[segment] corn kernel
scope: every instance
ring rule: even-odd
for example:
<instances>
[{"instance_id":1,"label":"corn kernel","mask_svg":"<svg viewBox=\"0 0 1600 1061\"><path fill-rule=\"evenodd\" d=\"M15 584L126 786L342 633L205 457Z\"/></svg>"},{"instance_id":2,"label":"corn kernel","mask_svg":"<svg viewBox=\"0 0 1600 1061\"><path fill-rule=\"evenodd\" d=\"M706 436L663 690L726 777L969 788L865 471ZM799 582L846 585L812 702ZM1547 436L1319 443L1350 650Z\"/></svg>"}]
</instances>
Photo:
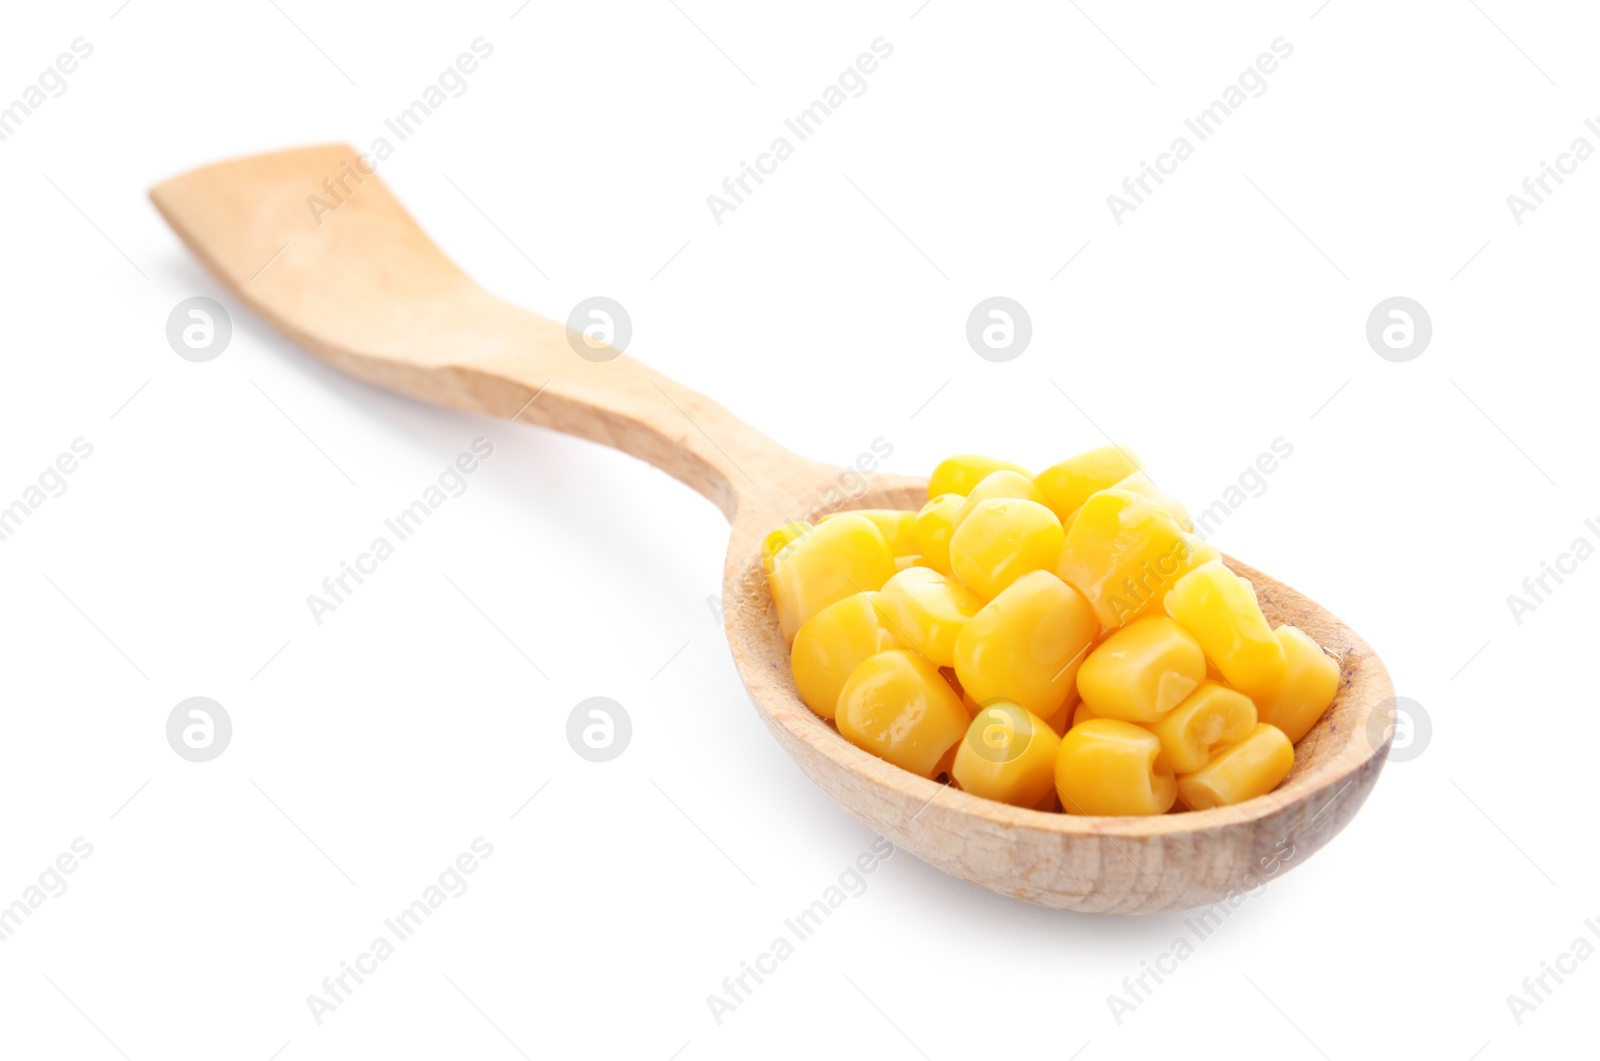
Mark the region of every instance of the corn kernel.
<instances>
[{"instance_id":1,"label":"corn kernel","mask_svg":"<svg viewBox=\"0 0 1600 1061\"><path fill-rule=\"evenodd\" d=\"M957 579L986 599L991 600L1018 578L1032 571L1054 570L1065 538L1060 523L1049 509L1035 502L1006 498L994 498L980 502L956 526L949 545L951 570Z\"/></svg>"},{"instance_id":2,"label":"corn kernel","mask_svg":"<svg viewBox=\"0 0 1600 1061\"><path fill-rule=\"evenodd\" d=\"M1282 681L1286 672L1286 654L1263 615L1251 587L1217 560L1199 566L1179 579L1165 597L1165 610L1195 637L1232 687L1254 698L1266 695Z\"/></svg>"},{"instance_id":3,"label":"corn kernel","mask_svg":"<svg viewBox=\"0 0 1600 1061\"><path fill-rule=\"evenodd\" d=\"M955 517L953 529L957 530L976 508L985 501L1006 499L1031 501L1043 506L1044 495L1029 478L1016 472L1002 470L992 473L981 481L968 493Z\"/></svg>"},{"instance_id":4,"label":"corn kernel","mask_svg":"<svg viewBox=\"0 0 1600 1061\"><path fill-rule=\"evenodd\" d=\"M964 690L981 704L997 699L1011 700L1041 718L1051 719L1071 696L1079 665L1099 628L1085 598L1047 571L1035 571L1019 578L973 616L955 640L954 668Z\"/></svg>"},{"instance_id":5,"label":"corn kernel","mask_svg":"<svg viewBox=\"0 0 1600 1061\"><path fill-rule=\"evenodd\" d=\"M870 591L852 595L817 612L798 631L791 650L791 664L796 686L802 700L820 717L834 719L839 694L846 681L861 662L885 650L909 647L886 622L879 609L880 592Z\"/></svg>"},{"instance_id":6,"label":"corn kernel","mask_svg":"<svg viewBox=\"0 0 1600 1061\"><path fill-rule=\"evenodd\" d=\"M1154 734L1132 723L1110 719L1095 719L1073 727L1062 739L1055 766L1055 784L1063 809L1069 814L1122 816L1166 814L1176 799L1176 780L1162 753L1161 742Z\"/></svg>"},{"instance_id":7,"label":"corn kernel","mask_svg":"<svg viewBox=\"0 0 1600 1061\"><path fill-rule=\"evenodd\" d=\"M965 496L985 477L997 471L1010 471L1026 477L1028 473L1025 469L1013 463L989 457L968 454L950 457L940 463L929 478L928 495L930 500L948 492Z\"/></svg>"},{"instance_id":8,"label":"corn kernel","mask_svg":"<svg viewBox=\"0 0 1600 1061\"><path fill-rule=\"evenodd\" d=\"M1207 680L1163 718L1149 727L1161 741L1164 752L1173 768L1179 775L1188 774L1205 767L1219 748L1239 742L1250 735L1258 721L1255 704L1243 694Z\"/></svg>"},{"instance_id":9,"label":"corn kernel","mask_svg":"<svg viewBox=\"0 0 1600 1061\"><path fill-rule=\"evenodd\" d=\"M1159 489L1144 471L1137 471L1116 483L1114 488L1126 490L1137 493L1153 502L1157 507L1171 515L1176 523L1187 532L1193 530L1194 525L1190 514L1185 506Z\"/></svg>"},{"instance_id":10,"label":"corn kernel","mask_svg":"<svg viewBox=\"0 0 1600 1061\"><path fill-rule=\"evenodd\" d=\"M1332 702L1340 681L1340 666L1302 631L1292 626L1282 625L1275 632L1275 637L1285 652L1286 662L1284 677L1276 687L1258 702L1261 720L1281 729L1291 742L1298 743L1313 727Z\"/></svg>"},{"instance_id":11,"label":"corn kernel","mask_svg":"<svg viewBox=\"0 0 1600 1061\"><path fill-rule=\"evenodd\" d=\"M1173 518L1148 499L1129 490L1107 489L1095 493L1083 504L1066 535L1056 570L1060 577L1089 598L1103 627L1116 628L1146 616L1161 615L1162 597L1193 565L1194 549Z\"/></svg>"},{"instance_id":12,"label":"corn kernel","mask_svg":"<svg viewBox=\"0 0 1600 1061\"><path fill-rule=\"evenodd\" d=\"M791 644L800 627L822 608L861 591L878 590L896 573L893 557L876 526L865 517L847 512L818 525L806 535L792 542L775 555L775 565L768 577L782 631Z\"/></svg>"},{"instance_id":13,"label":"corn kernel","mask_svg":"<svg viewBox=\"0 0 1600 1061\"><path fill-rule=\"evenodd\" d=\"M1164 616L1152 616L1133 623L1110 635L1090 653L1077 674L1077 686L1084 702L1103 718L1145 723L1157 722L1195 690L1205 678L1205 658L1198 640L1176 622Z\"/></svg>"},{"instance_id":14,"label":"corn kernel","mask_svg":"<svg viewBox=\"0 0 1600 1061\"><path fill-rule=\"evenodd\" d=\"M770 576L782 551L793 542L808 535L813 529L813 525L805 521L798 521L788 523L768 534L762 544L762 561L764 571Z\"/></svg>"},{"instance_id":15,"label":"corn kernel","mask_svg":"<svg viewBox=\"0 0 1600 1061\"><path fill-rule=\"evenodd\" d=\"M866 517L876 525L892 553L896 558L917 553L915 534L916 512L897 510L864 510L853 510L855 514ZM831 513L818 520L820 524L847 513Z\"/></svg>"},{"instance_id":16,"label":"corn kernel","mask_svg":"<svg viewBox=\"0 0 1600 1061\"><path fill-rule=\"evenodd\" d=\"M966 500L962 494L948 493L934 498L927 502L917 514L915 520L915 540L918 552L923 558L925 565L945 575L950 575L949 543L953 532L956 517Z\"/></svg>"},{"instance_id":17,"label":"corn kernel","mask_svg":"<svg viewBox=\"0 0 1600 1061\"><path fill-rule=\"evenodd\" d=\"M1064 523L1095 493L1114 486L1142 468L1142 464L1131 453L1117 446L1110 445L1083 453L1050 467L1035 477L1035 482L1045 495L1045 502Z\"/></svg>"},{"instance_id":18,"label":"corn kernel","mask_svg":"<svg viewBox=\"0 0 1600 1061\"><path fill-rule=\"evenodd\" d=\"M1044 720L1013 702L1001 700L988 704L971 721L964 739L957 748L951 775L964 791L1011 805L1052 810L1055 802L1054 775L1060 740Z\"/></svg>"},{"instance_id":19,"label":"corn kernel","mask_svg":"<svg viewBox=\"0 0 1600 1061\"><path fill-rule=\"evenodd\" d=\"M970 718L954 691L932 663L913 651L896 649L877 654L860 663L840 691L835 719L840 734L856 746L923 777L932 778L942 771L969 727Z\"/></svg>"},{"instance_id":20,"label":"corn kernel","mask_svg":"<svg viewBox=\"0 0 1600 1061\"><path fill-rule=\"evenodd\" d=\"M1270 792L1288 775L1294 764L1294 749L1288 737L1271 724L1258 723L1247 737L1221 751L1202 769L1179 778L1177 784L1179 799L1191 811L1235 804Z\"/></svg>"},{"instance_id":21,"label":"corn kernel","mask_svg":"<svg viewBox=\"0 0 1600 1061\"><path fill-rule=\"evenodd\" d=\"M1185 539L1190 549L1189 570L1213 561L1222 559L1222 554L1215 548L1191 533L1185 533Z\"/></svg>"},{"instance_id":22,"label":"corn kernel","mask_svg":"<svg viewBox=\"0 0 1600 1061\"><path fill-rule=\"evenodd\" d=\"M1088 721L1102 717L1096 713L1092 707L1080 700L1074 709L1070 728L1078 726Z\"/></svg>"},{"instance_id":23,"label":"corn kernel","mask_svg":"<svg viewBox=\"0 0 1600 1061\"><path fill-rule=\"evenodd\" d=\"M984 606L984 601L965 587L929 568L911 567L897 573L884 584L880 600L884 620L899 636L938 667L952 667L954 663L955 645L959 633Z\"/></svg>"},{"instance_id":24,"label":"corn kernel","mask_svg":"<svg viewBox=\"0 0 1600 1061\"><path fill-rule=\"evenodd\" d=\"M956 693L967 710L969 717L977 714L982 706L967 693L960 681L953 667L942 667L939 672Z\"/></svg>"},{"instance_id":25,"label":"corn kernel","mask_svg":"<svg viewBox=\"0 0 1600 1061\"><path fill-rule=\"evenodd\" d=\"M1054 714L1046 718L1046 722L1058 737L1063 735L1074 723L1075 713L1081 703L1074 684L1073 689Z\"/></svg>"}]
</instances>

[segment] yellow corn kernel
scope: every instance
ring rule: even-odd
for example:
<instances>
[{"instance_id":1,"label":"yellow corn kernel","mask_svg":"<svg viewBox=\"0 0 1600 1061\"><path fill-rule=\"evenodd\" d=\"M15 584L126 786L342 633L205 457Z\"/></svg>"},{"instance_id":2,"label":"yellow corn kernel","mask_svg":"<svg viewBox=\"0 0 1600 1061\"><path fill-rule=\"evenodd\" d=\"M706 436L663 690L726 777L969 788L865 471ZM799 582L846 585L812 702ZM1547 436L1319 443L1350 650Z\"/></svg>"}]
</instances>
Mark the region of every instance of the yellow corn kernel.
<instances>
[{"instance_id":1,"label":"yellow corn kernel","mask_svg":"<svg viewBox=\"0 0 1600 1061\"><path fill-rule=\"evenodd\" d=\"M1077 686L1084 703L1102 718L1144 723L1157 722L1195 690L1205 677L1205 658L1199 642L1170 617L1154 616L1134 622L1110 635L1090 653L1078 671Z\"/></svg>"},{"instance_id":2,"label":"yellow corn kernel","mask_svg":"<svg viewBox=\"0 0 1600 1061\"><path fill-rule=\"evenodd\" d=\"M811 523L804 521L789 522L768 534L762 544L762 560L764 571L770 576L783 550L793 542L809 534L814 529Z\"/></svg>"},{"instance_id":3,"label":"yellow corn kernel","mask_svg":"<svg viewBox=\"0 0 1600 1061\"><path fill-rule=\"evenodd\" d=\"M1185 506L1159 489L1144 471L1137 471L1116 483L1114 488L1128 490L1144 496L1172 517L1184 531L1192 531L1194 526L1190 513Z\"/></svg>"},{"instance_id":4,"label":"yellow corn kernel","mask_svg":"<svg viewBox=\"0 0 1600 1061\"><path fill-rule=\"evenodd\" d=\"M840 692L835 720L840 733L854 745L907 770L931 779L942 770L950 753L966 733L970 719L958 696L931 662L914 652L897 648L874 655L858 665Z\"/></svg>"},{"instance_id":5,"label":"yellow corn kernel","mask_svg":"<svg viewBox=\"0 0 1600 1061\"><path fill-rule=\"evenodd\" d=\"M954 668L964 690L981 704L1000 698L1012 701L1041 718L1051 719L1072 695L1077 670L1098 631L1098 624L1085 598L1047 571L1034 571L1019 578L973 616L955 640Z\"/></svg>"},{"instance_id":6,"label":"yellow corn kernel","mask_svg":"<svg viewBox=\"0 0 1600 1061\"><path fill-rule=\"evenodd\" d=\"M822 609L855 593L881 589L896 571L892 554L876 526L866 517L847 512L825 521L775 554L775 566L767 578L784 635L791 644L801 625Z\"/></svg>"},{"instance_id":7,"label":"yellow corn kernel","mask_svg":"<svg viewBox=\"0 0 1600 1061\"><path fill-rule=\"evenodd\" d=\"M1063 808L1068 814L1125 816L1164 814L1172 807L1176 797L1176 780L1162 753L1161 742L1154 734L1132 723L1110 719L1094 719L1075 726L1062 738L1055 766L1055 785Z\"/></svg>"},{"instance_id":8,"label":"yellow corn kernel","mask_svg":"<svg viewBox=\"0 0 1600 1061\"><path fill-rule=\"evenodd\" d=\"M1044 720L1013 702L1001 700L987 705L972 719L955 755L951 776L965 792L1017 806L1044 810L1054 805L1054 777L1060 739Z\"/></svg>"},{"instance_id":9,"label":"yellow corn kernel","mask_svg":"<svg viewBox=\"0 0 1600 1061\"><path fill-rule=\"evenodd\" d=\"M1142 464L1129 452L1117 446L1110 445L1076 455L1045 470L1035 477L1035 482L1045 495L1045 502L1064 523L1084 504L1092 494L1110 488L1142 468Z\"/></svg>"},{"instance_id":10,"label":"yellow corn kernel","mask_svg":"<svg viewBox=\"0 0 1600 1061\"><path fill-rule=\"evenodd\" d=\"M928 483L928 497L933 499L947 493L966 495L985 477L997 471L1009 471L1028 477L1028 472L1020 466L1007 461L978 455L965 454L953 456L944 460L934 470Z\"/></svg>"},{"instance_id":11,"label":"yellow corn kernel","mask_svg":"<svg viewBox=\"0 0 1600 1061\"><path fill-rule=\"evenodd\" d=\"M906 569L907 567L927 566L921 563L922 557L918 554L905 555L895 556L894 560L897 571Z\"/></svg>"},{"instance_id":12,"label":"yellow corn kernel","mask_svg":"<svg viewBox=\"0 0 1600 1061\"><path fill-rule=\"evenodd\" d=\"M1102 717L1095 712L1092 707L1080 700L1073 712L1070 729L1089 721Z\"/></svg>"},{"instance_id":13,"label":"yellow corn kernel","mask_svg":"<svg viewBox=\"0 0 1600 1061\"><path fill-rule=\"evenodd\" d=\"M1064 541L1064 534L1058 520L1048 508L1035 502L1005 498L995 498L979 502L956 527L949 544L950 565L954 577L986 599L991 600L1020 577L1032 571L1053 571Z\"/></svg>"},{"instance_id":14,"label":"yellow corn kernel","mask_svg":"<svg viewBox=\"0 0 1600 1061\"><path fill-rule=\"evenodd\" d=\"M1096 492L1083 505L1066 533L1056 573L1090 600L1103 627L1116 628L1146 616L1161 615L1163 597L1193 565L1194 549L1173 518L1148 499L1132 491L1109 489Z\"/></svg>"},{"instance_id":15,"label":"yellow corn kernel","mask_svg":"<svg viewBox=\"0 0 1600 1061\"><path fill-rule=\"evenodd\" d=\"M817 612L798 631L791 650L791 664L796 686L802 700L818 715L827 719L834 718L839 694L847 680L861 662L885 650L909 647L885 621L878 607L881 594L875 590L852 595Z\"/></svg>"},{"instance_id":16,"label":"yellow corn kernel","mask_svg":"<svg viewBox=\"0 0 1600 1061\"><path fill-rule=\"evenodd\" d=\"M1016 472L1002 470L989 474L969 491L955 517L954 528L958 529L977 506L985 501L997 499L1027 500L1043 505L1044 495L1029 477Z\"/></svg>"},{"instance_id":17,"label":"yellow corn kernel","mask_svg":"<svg viewBox=\"0 0 1600 1061\"><path fill-rule=\"evenodd\" d=\"M1064 734L1074 724L1075 714L1081 703L1074 684L1072 691L1055 712L1045 720L1052 730L1058 737Z\"/></svg>"},{"instance_id":18,"label":"yellow corn kernel","mask_svg":"<svg viewBox=\"0 0 1600 1061\"><path fill-rule=\"evenodd\" d=\"M1193 773L1206 765L1219 748L1237 743L1249 735L1257 723L1256 706L1247 696L1216 683L1206 680L1166 716L1148 727L1160 740L1168 761L1179 775Z\"/></svg>"},{"instance_id":19,"label":"yellow corn kernel","mask_svg":"<svg viewBox=\"0 0 1600 1061\"><path fill-rule=\"evenodd\" d=\"M1282 682L1286 672L1286 653L1263 615L1252 588L1217 560L1199 566L1179 579L1165 597L1165 610L1195 637L1232 687L1253 698L1265 696Z\"/></svg>"},{"instance_id":20,"label":"yellow corn kernel","mask_svg":"<svg viewBox=\"0 0 1600 1061\"><path fill-rule=\"evenodd\" d=\"M1291 742L1298 743L1313 727L1332 702L1340 681L1339 664L1327 655L1310 637L1296 627L1284 625L1275 630L1275 637L1285 652L1286 662L1284 677L1276 687L1257 702L1261 720L1282 730Z\"/></svg>"},{"instance_id":21,"label":"yellow corn kernel","mask_svg":"<svg viewBox=\"0 0 1600 1061\"><path fill-rule=\"evenodd\" d=\"M1222 555L1219 550L1205 542L1192 533L1185 533L1185 539L1190 549L1189 570L1213 561L1222 559Z\"/></svg>"},{"instance_id":22,"label":"yellow corn kernel","mask_svg":"<svg viewBox=\"0 0 1600 1061\"><path fill-rule=\"evenodd\" d=\"M880 602L885 621L900 637L938 667L953 667L957 635L984 606L984 601L965 587L929 568L911 567L896 573L883 586Z\"/></svg>"},{"instance_id":23,"label":"yellow corn kernel","mask_svg":"<svg viewBox=\"0 0 1600 1061\"><path fill-rule=\"evenodd\" d=\"M1222 750L1204 768L1179 778L1177 784L1179 799L1191 811L1235 804L1270 792L1288 775L1294 764L1294 747L1285 734L1270 724L1258 723L1245 739Z\"/></svg>"},{"instance_id":24,"label":"yellow corn kernel","mask_svg":"<svg viewBox=\"0 0 1600 1061\"><path fill-rule=\"evenodd\" d=\"M955 519L966 499L961 494L947 493L932 499L924 505L915 518L915 543L925 565L945 575L951 574L949 554L949 544L955 524Z\"/></svg>"},{"instance_id":25,"label":"yellow corn kernel","mask_svg":"<svg viewBox=\"0 0 1600 1061\"><path fill-rule=\"evenodd\" d=\"M892 510L854 510L854 514L870 519L878 529L895 558L917 553L915 534L916 513L910 511ZM820 524L847 513L831 513L818 520Z\"/></svg>"}]
</instances>

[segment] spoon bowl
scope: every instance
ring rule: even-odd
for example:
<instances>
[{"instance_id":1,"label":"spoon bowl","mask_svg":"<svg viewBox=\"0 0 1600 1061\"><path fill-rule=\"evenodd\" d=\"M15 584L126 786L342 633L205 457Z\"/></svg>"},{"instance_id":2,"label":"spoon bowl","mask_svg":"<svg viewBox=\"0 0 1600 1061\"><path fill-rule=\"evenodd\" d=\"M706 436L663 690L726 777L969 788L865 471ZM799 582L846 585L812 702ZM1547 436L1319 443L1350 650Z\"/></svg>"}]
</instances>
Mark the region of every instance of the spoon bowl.
<instances>
[{"instance_id":1,"label":"spoon bowl","mask_svg":"<svg viewBox=\"0 0 1600 1061\"><path fill-rule=\"evenodd\" d=\"M731 521L723 595L726 631L737 667L763 722L806 774L860 821L933 866L993 891L1050 907L1097 913L1150 913L1227 902L1308 858L1352 819L1378 778L1392 738L1392 689L1382 662L1352 630L1295 590L1229 558L1230 567L1252 581L1268 621L1297 625L1339 660L1342 680L1333 706L1297 746L1293 771L1276 791L1236 806L1142 818L1086 817L1014 808L921 778L854 747L800 701L791 677L787 650L760 562L760 540L780 523L856 508L918 509L926 498L926 481L836 468L788 452L714 403L625 355L495 297L475 283L432 243L353 147L326 145L221 162L169 180L150 191L154 204L182 240L235 296L296 342L351 375L442 405L540 425L615 447L663 469L713 501ZM333 212L315 206L330 179L340 192Z\"/></svg>"}]
</instances>

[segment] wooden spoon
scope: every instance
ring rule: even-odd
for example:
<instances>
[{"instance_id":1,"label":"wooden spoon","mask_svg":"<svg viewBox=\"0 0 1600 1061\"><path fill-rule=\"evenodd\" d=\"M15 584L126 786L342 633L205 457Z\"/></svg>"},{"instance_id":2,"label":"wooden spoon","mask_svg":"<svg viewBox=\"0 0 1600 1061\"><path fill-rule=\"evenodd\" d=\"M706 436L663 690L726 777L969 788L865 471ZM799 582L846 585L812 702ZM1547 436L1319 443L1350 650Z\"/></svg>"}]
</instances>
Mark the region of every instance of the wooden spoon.
<instances>
[{"instance_id":1,"label":"wooden spoon","mask_svg":"<svg viewBox=\"0 0 1600 1061\"><path fill-rule=\"evenodd\" d=\"M1296 624L1339 659L1343 678L1334 706L1297 748L1294 771L1275 792L1234 807L1145 818L1098 818L1039 812L992 802L911 774L850 745L798 699L757 551L764 533L784 522L848 508L920 508L926 481L882 474L865 477L788 453L714 403L623 355L601 361L578 356L572 332L485 292L441 253L351 147L334 144L222 162L154 187L150 198L183 241L238 298L299 344L352 375L428 401L549 427L621 449L675 476L716 503L733 524L724 575L725 626L735 661L761 719L807 775L867 826L936 867L988 889L1046 906L1101 913L1149 913L1217 903L1303 863L1353 817L1376 782L1392 738L1392 687L1382 662L1352 630L1295 590L1231 559L1230 567L1253 582L1268 620ZM335 212L313 211L309 196L330 200L324 181L343 185Z\"/></svg>"}]
</instances>

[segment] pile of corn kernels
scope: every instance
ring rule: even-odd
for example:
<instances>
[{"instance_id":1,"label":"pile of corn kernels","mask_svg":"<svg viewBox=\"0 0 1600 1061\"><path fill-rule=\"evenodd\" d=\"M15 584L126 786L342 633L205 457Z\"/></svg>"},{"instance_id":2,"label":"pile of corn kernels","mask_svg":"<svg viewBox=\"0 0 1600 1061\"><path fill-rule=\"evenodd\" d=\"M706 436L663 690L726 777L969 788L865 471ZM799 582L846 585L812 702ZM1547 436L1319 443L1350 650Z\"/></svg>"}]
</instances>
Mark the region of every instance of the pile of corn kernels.
<instances>
[{"instance_id":1,"label":"pile of corn kernels","mask_svg":"<svg viewBox=\"0 0 1600 1061\"><path fill-rule=\"evenodd\" d=\"M1330 706L1339 685L1339 665L1294 626L1270 627L1250 583L1229 571L1216 550L1195 537L1188 511L1157 489L1135 457L1110 445L1072 458L1035 475L1007 462L971 455L951 457L936 467L921 511L866 510L838 513L774 530L763 544L763 560L801 699L851 743L907 770L1010 805L1082 815L1149 815L1230 805L1270 792L1290 772L1298 742Z\"/></svg>"}]
</instances>

